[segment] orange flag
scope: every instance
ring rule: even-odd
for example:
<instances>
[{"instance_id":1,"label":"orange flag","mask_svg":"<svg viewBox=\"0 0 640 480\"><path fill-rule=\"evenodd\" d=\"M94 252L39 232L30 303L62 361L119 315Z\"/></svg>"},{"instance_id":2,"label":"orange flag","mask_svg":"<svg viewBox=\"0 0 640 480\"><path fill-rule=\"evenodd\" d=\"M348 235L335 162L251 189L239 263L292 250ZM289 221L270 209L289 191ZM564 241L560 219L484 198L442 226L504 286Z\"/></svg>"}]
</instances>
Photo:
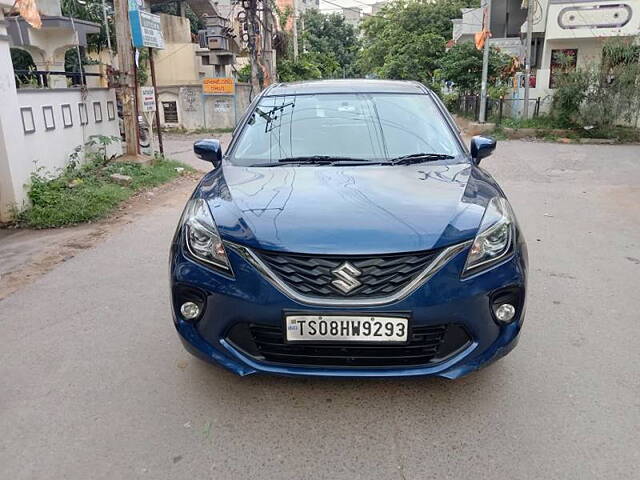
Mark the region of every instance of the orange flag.
<instances>
[{"instance_id":1,"label":"orange flag","mask_svg":"<svg viewBox=\"0 0 640 480\"><path fill-rule=\"evenodd\" d=\"M41 29L42 23L38 9L35 0L16 0L13 6L12 11L18 11L19 13L32 28Z\"/></svg>"},{"instance_id":2,"label":"orange flag","mask_svg":"<svg viewBox=\"0 0 640 480\"><path fill-rule=\"evenodd\" d=\"M491 34L488 30L484 29L480 32L475 33L474 37L476 48L479 50L483 49L486 40L487 41L491 36Z\"/></svg>"},{"instance_id":3,"label":"orange flag","mask_svg":"<svg viewBox=\"0 0 640 480\"><path fill-rule=\"evenodd\" d=\"M486 7L483 11L483 22L482 31L475 33L474 37L475 43L476 48L479 50L483 49L485 43L491 36L489 29L489 22L487 16L487 11Z\"/></svg>"}]
</instances>

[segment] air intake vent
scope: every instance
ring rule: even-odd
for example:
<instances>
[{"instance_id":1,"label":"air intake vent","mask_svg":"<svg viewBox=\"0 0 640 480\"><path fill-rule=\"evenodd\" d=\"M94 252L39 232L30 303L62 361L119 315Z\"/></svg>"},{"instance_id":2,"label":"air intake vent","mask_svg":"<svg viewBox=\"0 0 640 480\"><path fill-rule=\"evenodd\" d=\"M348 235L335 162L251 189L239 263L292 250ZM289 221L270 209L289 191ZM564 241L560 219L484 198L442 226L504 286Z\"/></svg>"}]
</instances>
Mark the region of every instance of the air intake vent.
<instances>
[{"instance_id":1,"label":"air intake vent","mask_svg":"<svg viewBox=\"0 0 640 480\"><path fill-rule=\"evenodd\" d=\"M464 329L458 325L417 326L412 329L409 342L403 345L391 345L342 343L288 344L284 341L283 331L281 327L243 323L235 326L227 337L228 341L248 355L259 361L284 365L301 366L352 367L380 367L433 365L443 361L465 348L471 342Z\"/></svg>"}]
</instances>

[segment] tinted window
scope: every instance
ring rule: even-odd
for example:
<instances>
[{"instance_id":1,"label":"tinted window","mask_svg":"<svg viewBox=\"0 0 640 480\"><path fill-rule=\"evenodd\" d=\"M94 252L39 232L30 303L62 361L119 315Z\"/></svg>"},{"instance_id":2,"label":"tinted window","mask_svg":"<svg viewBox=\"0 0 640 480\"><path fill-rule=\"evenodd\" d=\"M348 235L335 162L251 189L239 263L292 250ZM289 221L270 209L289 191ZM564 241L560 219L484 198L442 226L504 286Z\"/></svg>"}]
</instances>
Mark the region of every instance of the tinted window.
<instances>
[{"instance_id":1,"label":"tinted window","mask_svg":"<svg viewBox=\"0 0 640 480\"><path fill-rule=\"evenodd\" d=\"M350 157L378 161L414 153L442 153L456 156L461 152L454 136L431 98L427 95L385 94L321 94L262 98L242 131L232 154L231 161L236 164L247 165L275 162L283 158L323 155L339 157Z\"/></svg>"}]
</instances>

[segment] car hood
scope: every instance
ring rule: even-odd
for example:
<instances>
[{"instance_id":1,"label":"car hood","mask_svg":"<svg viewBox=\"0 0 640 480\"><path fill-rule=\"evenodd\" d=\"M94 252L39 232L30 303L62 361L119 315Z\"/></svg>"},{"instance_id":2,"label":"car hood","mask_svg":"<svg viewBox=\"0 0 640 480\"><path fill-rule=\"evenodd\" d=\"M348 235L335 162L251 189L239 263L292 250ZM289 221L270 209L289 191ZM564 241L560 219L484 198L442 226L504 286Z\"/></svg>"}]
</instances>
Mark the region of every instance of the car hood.
<instances>
[{"instance_id":1,"label":"car hood","mask_svg":"<svg viewBox=\"0 0 640 480\"><path fill-rule=\"evenodd\" d=\"M207 201L223 239L259 249L305 253L350 254L390 253L429 250L465 241L475 236L488 201L500 193L499 188L487 173L467 162L455 163L439 162L396 166L315 166L243 167L227 164L205 176L195 194Z\"/></svg>"}]
</instances>

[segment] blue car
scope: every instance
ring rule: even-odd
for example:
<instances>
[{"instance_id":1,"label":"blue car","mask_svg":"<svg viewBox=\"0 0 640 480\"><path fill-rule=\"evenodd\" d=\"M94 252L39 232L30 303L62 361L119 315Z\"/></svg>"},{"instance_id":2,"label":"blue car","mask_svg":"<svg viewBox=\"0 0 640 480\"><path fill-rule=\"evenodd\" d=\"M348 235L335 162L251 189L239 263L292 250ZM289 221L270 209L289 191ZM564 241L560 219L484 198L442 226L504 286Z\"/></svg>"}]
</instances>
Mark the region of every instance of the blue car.
<instances>
[{"instance_id":1,"label":"blue car","mask_svg":"<svg viewBox=\"0 0 640 480\"><path fill-rule=\"evenodd\" d=\"M334 80L272 85L251 103L224 154L219 140L200 140L193 145L196 156L212 163L212 170L202 179L187 204L173 239L169 263L174 324L187 350L202 359L220 365L240 375L259 373L302 376L367 377L418 376L461 377L505 355L516 345L525 314L527 255L525 242L510 205L497 182L478 164L495 150L496 141L487 137L474 137L467 150L449 113L436 95L419 83L375 80Z\"/></svg>"}]
</instances>

